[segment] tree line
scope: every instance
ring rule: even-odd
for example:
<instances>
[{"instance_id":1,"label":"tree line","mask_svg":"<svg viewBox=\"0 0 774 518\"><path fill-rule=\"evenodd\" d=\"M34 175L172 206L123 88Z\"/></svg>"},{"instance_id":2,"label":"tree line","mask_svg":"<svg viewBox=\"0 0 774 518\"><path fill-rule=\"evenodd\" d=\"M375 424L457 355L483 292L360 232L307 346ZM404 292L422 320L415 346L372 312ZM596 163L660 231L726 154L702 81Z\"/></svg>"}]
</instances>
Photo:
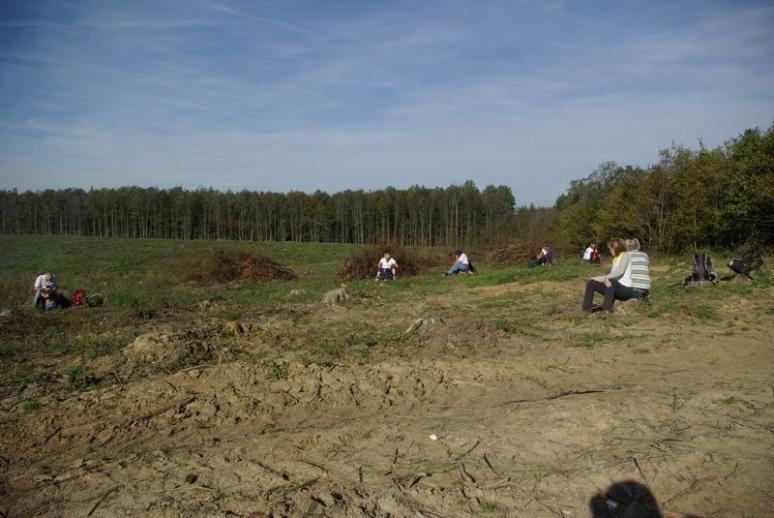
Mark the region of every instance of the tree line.
<instances>
[{"instance_id":1,"label":"tree line","mask_svg":"<svg viewBox=\"0 0 774 518\"><path fill-rule=\"evenodd\" d=\"M402 190L391 188L375 191L349 190L333 194L317 191L311 194L296 191L285 194L253 191L223 192L211 189L184 190L178 187L170 189L127 187L112 189L69 189L32 192L0 191L0 233L9 234L81 235L109 237L194 239L217 239L353 243L362 244L393 240L412 246L450 246L477 241L484 237L491 239L508 229L514 210L515 200L510 187L491 185L480 191L471 180L463 184L440 188L413 187Z\"/></svg>"},{"instance_id":2,"label":"tree line","mask_svg":"<svg viewBox=\"0 0 774 518\"><path fill-rule=\"evenodd\" d=\"M769 247L774 245L774 125L767 130L749 129L713 150L701 145L696 151L676 145L660 151L658 162L649 167L620 166L612 162L602 164L588 177L572 182L567 192L558 198L555 205L554 237L563 241L578 244L589 241L601 241L610 236L638 236L650 250L681 251L706 247L727 249L751 245Z\"/></svg>"},{"instance_id":3,"label":"tree line","mask_svg":"<svg viewBox=\"0 0 774 518\"><path fill-rule=\"evenodd\" d=\"M90 235L103 237L254 240L369 244L380 241L395 241L412 246L456 246L517 239L544 240L582 245L591 241L602 242L610 236L637 236L650 250L677 251L701 247L732 248L753 242L766 246L774 246L774 125L766 131L750 129L713 150L700 145L697 151L676 145L660 151L658 162L648 167L622 166L612 162L603 163L586 178L573 181L552 207L517 207L510 187L489 185L481 191L472 181L446 187L344 191L333 194L317 191L311 194L295 191L284 194L267 192L141 188L43 190L35 192L0 191L0 234Z\"/></svg>"}]
</instances>

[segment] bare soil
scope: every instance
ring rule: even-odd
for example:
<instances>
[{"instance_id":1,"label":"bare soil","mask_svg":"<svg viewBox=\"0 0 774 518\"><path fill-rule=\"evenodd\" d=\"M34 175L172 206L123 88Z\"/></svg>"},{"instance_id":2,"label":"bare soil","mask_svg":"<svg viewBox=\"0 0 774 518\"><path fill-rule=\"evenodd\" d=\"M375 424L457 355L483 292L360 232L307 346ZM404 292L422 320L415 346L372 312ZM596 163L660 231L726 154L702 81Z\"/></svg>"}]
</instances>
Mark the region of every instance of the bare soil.
<instances>
[{"instance_id":1,"label":"bare soil","mask_svg":"<svg viewBox=\"0 0 774 518\"><path fill-rule=\"evenodd\" d=\"M302 303L225 326L200 318L187 333L158 330L155 335L138 337L121 352L94 362L95 375L116 381L107 387L46 399L40 411L25 413L18 408L27 393L5 399L0 427L0 509L8 516L470 516L589 517L589 498L617 480L634 479L650 487L665 516L773 516L774 510L774 387L771 294L754 303L765 310L750 317L750 301L730 297L721 310L734 329L677 315L651 319L635 301L622 305L612 320L577 317L582 282L541 284L513 284L464 290L427 298L409 296L401 305L358 300L337 307ZM315 340L319 330L364 325L411 331L400 340L372 347L363 361L350 357L334 362L312 362L294 343ZM520 304L543 308L540 321L520 320ZM188 357L203 363L171 370L149 368ZM511 312L507 325L493 318L493 303ZM226 351L210 344L225 333L236 341ZM274 372L255 357L273 358Z\"/></svg>"}]
</instances>

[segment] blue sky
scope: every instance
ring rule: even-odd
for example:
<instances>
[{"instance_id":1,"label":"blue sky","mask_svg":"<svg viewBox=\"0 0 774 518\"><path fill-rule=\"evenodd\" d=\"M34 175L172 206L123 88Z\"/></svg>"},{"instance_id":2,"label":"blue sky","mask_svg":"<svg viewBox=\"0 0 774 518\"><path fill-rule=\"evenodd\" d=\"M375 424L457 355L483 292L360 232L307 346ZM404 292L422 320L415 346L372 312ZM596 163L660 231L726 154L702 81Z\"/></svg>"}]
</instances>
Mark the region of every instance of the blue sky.
<instances>
[{"instance_id":1,"label":"blue sky","mask_svg":"<svg viewBox=\"0 0 774 518\"><path fill-rule=\"evenodd\" d=\"M551 204L572 179L586 176L602 161L647 165L656 160L658 149L674 142L696 147L700 138L712 147L750 127L769 128L774 117L774 5L770 2L721 1L441 0L123 1L3 0L0 4L0 188L30 189L126 185L288 191L447 185L473 179L481 187L491 183L511 185L519 203Z\"/></svg>"}]
</instances>

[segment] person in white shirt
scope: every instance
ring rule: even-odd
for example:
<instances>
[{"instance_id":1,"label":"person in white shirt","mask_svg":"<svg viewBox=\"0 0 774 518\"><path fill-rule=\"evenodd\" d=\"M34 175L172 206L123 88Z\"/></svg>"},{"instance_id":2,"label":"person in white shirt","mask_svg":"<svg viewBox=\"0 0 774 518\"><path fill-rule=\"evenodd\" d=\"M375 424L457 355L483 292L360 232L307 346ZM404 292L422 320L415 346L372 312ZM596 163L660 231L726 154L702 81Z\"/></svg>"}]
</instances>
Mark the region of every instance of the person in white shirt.
<instances>
[{"instance_id":1,"label":"person in white shirt","mask_svg":"<svg viewBox=\"0 0 774 518\"><path fill-rule=\"evenodd\" d=\"M376 280L383 280L381 281L393 280L397 275L398 264L396 260L391 257L389 253L385 253L383 257L379 260Z\"/></svg>"},{"instance_id":2,"label":"person in white shirt","mask_svg":"<svg viewBox=\"0 0 774 518\"><path fill-rule=\"evenodd\" d=\"M455 275L461 272L468 272L470 269L470 262L467 255L461 250L457 250L454 252L455 258L455 263L446 273L447 276Z\"/></svg>"},{"instance_id":3,"label":"person in white shirt","mask_svg":"<svg viewBox=\"0 0 774 518\"><path fill-rule=\"evenodd\" d=\"M54 277L50 271L36 277L36 279L32 291L34 292L33 303L33 307L38 307L45 308L45 300L51 293L56 291L56 282Z\"/></svg>"},{"instance_id":4,"label":"person in white shirt","mask_svg":"<svg viewBox=\"0 0 774 518\"><path fill-rule=\"evenodd\" d=\"M591 263L592 261L592 256L594 249L593 245L591 243L585 250L582 257L582 262L585 263Z\"/></svg>"}]
</instances>

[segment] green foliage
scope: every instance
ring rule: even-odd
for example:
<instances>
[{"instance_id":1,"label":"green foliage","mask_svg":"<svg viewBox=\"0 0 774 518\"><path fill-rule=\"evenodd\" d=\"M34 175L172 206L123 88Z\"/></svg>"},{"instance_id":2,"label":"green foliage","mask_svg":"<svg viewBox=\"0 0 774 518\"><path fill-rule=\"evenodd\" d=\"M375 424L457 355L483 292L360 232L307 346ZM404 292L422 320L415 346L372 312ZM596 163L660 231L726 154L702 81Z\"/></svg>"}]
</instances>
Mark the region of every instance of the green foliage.
<instances>
[{"instance_id":1,"label":"green foliage","mask_svg":"<svg viewBox=\"0 0 774 518\"><path fill-rule=\"evenodd\" d=\"M69 390L84 390L92 386L95 386L99 384L99 380L92 375L91 369L82 364L76 364L65 369L64 373L66 377Z\"/></svg>"},{"instance_id":2,"label":"green foliage","mask_svg":"<svg viewBox=\"0 0 774 518\"><path fill-rule=\"evenodd\" d=\"M493 513L494 512L496 508L494 504L490 502L482 502L481 505L481 512L485 514Z\"/></svg>"},{"instance_id":3,"label":"green foliage","mask_svg":"<svg viewBox=\"0 0 774 518\"><path fill-rule=\"evenodd\" d=\"M600 242L612 236L638 236L649 249L677 251L701 247L732 248L751 241L771 245L774 238L774 155L774 125L765 132L749 130L718 148L693 151L679 145L661 151L659 162L647 169L619 166L610 162L603 164L587 178L571 182L568 192L557 199L556 206L559 211L555 235L565 241L580 244L591 240Z\"/></svg>"},{"instance_id":4,"label":"green foliage","mask_svg":"<svg viewBox=\"0 0 774 518\"><path fill-rule=\"evenodd\" d=\"M267 378L274 381L286 379L288 376L288 371L286 366L282 364L273 361L266 364L267 374Z\"/></svg>"},{"instance_id":5,"label":"green foliage","mask_svg":"<svg viewBox=\"0 0 774 518\"><path fill-rule=\"evenodd\" d=\"M688 308L685 310L700 320L704 321L715 320L719 318L719 314L715 308L709 305L702 304Z\"/></svg>"},{"instance_id":6,"label":"green foliage","mask_svg":"<svg viewBox=\"0 0 774 518\"><path fill-rule=\"evenodd\" d=\"M22 404L22 410L26 413L30 413L39 410L41 406L40 402L34 399L27 399Z\"/></svg>"},{"instance_id":7,"label":"green foliage","mask_svg":"<svg viewBox=\"0 0 774 518\"><path fill-rule=\"evenodd\" d=\"M503 318L500 318L495 321L495 327L499 330L507 334L513 333L514 329L511 323Z\"/></svg>"},{"instance_id":8,"label":"green foliage","mask_svg":"<svg viewBox=\"0 0 774 518\"><path fill-rule=\"evenodd\" d=\"M192 191L175 188L167 190L135 187L93 190L72 189L19 193L14 190L0 191L0 234L93 235L102 237L196 239L346 243L364 244L399 239L406 245L423 246L442 245L447 247L508 234L515 201L510 187L489 185L481 192L472 180L463 184L433 189L416 186L402 190L390 188L371 192L346 190L331 195L320 191L311 194L295 191L286 194L259 192L223 192L203 188ZM127 260L114 262L112 272L118 273L133 269L137 264Z\"/></svg>"},{"instance_id":9,"label":"green foliage","mask_svg":"<svg viewBox=\"0 0 774 518\"><path fill-rule=\"evenodd\" d=\"M46 372L32 371L20 371L16 370L11 375L6 378L6 385L12 390L16 392L21 392L30 385L41 381L46 376Z\"/></svg>"}]
</instances>

